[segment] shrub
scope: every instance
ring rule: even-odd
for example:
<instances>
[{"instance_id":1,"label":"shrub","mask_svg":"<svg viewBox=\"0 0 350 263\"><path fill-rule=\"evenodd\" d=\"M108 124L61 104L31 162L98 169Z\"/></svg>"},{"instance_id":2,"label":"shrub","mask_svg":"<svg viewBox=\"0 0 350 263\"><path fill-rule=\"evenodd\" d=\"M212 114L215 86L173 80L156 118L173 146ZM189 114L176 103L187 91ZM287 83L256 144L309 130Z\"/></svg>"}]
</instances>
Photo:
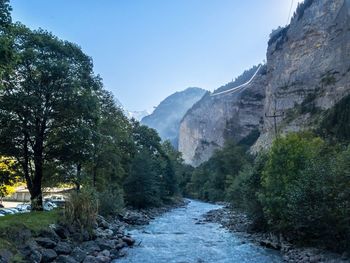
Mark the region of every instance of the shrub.
<instances>
[{"instance_id":1,"label":"shrub","mask_svg":"<svg viewBox=\"0 0 350 263\"><path fill-rule=\"evenodd\" d=\"M64 222L70 225L74 225L82 229L91 230L95 224L98 211L98 196L94 189L88 187L84 187L78 192L72 192L69 197L66 203L64 211Z\"/></svg>"},{"instance_id":2,"label":"shrub","mask_svg":"<svg viewBox=\"0 0 350 263\"><path fill-rule=\"evenodd\" d=\"M306 168L310 159L317 156L323 143L321 139L308 133L292 133L285 137L278 138L274 143L268 155L268 159L262 173L262 193L259 195L263 205L265 215L268 220L270 225L277 230L285 230L291 226L287 218L287 212L286 208L288 204L288 200L286 196L291 191L290 187L294 182L300 178L302 170Z\"/></svg>"},{"instance_id":3,"label":"shrub","mask_svg":"<svg viewBox=\"0 0 350 263\"><path fill-rule=\"evenodd\" d=\"M123 191L119 188L118 187L114 189L107 189L99 194L99 214L103 216L114 215L118 213L122 210L124 206Z\"/></svg>"}]
</instances>

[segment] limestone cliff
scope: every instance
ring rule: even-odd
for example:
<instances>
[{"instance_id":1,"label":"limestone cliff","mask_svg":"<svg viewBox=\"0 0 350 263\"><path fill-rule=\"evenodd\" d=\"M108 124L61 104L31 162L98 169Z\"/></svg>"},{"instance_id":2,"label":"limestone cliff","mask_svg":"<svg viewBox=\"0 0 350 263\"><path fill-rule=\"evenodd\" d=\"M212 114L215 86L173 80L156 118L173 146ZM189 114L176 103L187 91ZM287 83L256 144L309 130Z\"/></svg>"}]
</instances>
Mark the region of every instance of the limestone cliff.
<instances>
[{"instance_id":1,"label":"limestone cliff","mask_svg":"<svg viewBox=\"0 0 350 263\"><path fill-rule=\"evenodd\" d=\"M196 166L209 159L215 150L223 146L226 139L231 138L238 141L259 130L259 126L262 120L264 96L266 81L265 67L262 67L253 81L241 91L214 96L208 93L187 112L180 125L179 140L179 151L182 152L185 162ZM256 71L255 67L244 74L234 82L222 87L217 90L214 94L238 85L252 76L252 73Z\"/></svg>"},{"instance_id":2,"label":"limestone cliff","mask_svg":"<svg viewBox=\"0 0 350 263\"><path fill-rule=\"evenodd\" d=\"M267 49L267 76L266 97L264 109L267 115L272 115L275 111L279 114L285 114L276 120L280 132L297 131L305 128L309 129L317 125L323 111L333 106L338 101L350 92L350 0L306 0L298 9L289 26L272 35ZM262 134L253 149L257 150L269 146L274 136L274 119L264 117L264 123Z\"/></svg>"}]
</instances>

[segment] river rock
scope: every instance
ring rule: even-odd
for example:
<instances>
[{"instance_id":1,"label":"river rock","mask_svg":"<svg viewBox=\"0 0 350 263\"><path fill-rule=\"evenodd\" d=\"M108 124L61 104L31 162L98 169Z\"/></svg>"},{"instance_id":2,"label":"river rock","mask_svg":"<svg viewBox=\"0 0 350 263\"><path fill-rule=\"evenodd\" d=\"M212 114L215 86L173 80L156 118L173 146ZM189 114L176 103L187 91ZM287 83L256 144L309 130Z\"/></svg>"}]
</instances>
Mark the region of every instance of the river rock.
<instances>
[{"instance_id":1,"label":"river rock","mask_svg":"<svg viewBox=\"0 0 350 263\"><path fill-rule=\"evenodd\" d=\"M58 243L61 239L59 235L58 236L54 229L48 228L50 229L45 229L41 230L38 236L40 237L47 238L48 238L57 243L57 241Z\"/></svg>"},{"instance_id":2,"label":"river rock","mask_svg":"<svg viewBox=\"0 0 350 263\"><path fill-rule=\"evenodd\" d=\"M127 211L123 217L122 220L127 223L133 225L141 225L148 224L150 219L149 220L148 216L143 213L132 211Z\"/></svg>"},{"instance_id":3,"label":"river rock","mask_svg":"<svg viewBox=\"0 0 350 263\"><path fill-rule=\"evenodd\" d=\"M38 251L32 251L31 254L27 255L29 256L25 258L29 259L29 262L35 263L39 263L42 262L42 254Z\"/></svg>"},{"instance_id":4,"label":"river rock","mask_svg":"<svg viewBox=\"0 0 350 263\"><path fill-rule=\"evenodd\" d=\"M108 229L110 228L110 224L106 221L104 217L100 216L97 216L96 220L99 227L103 228L104 229Z\"/></svg>"},{"instance_id":5,"label":"river rock","mask_svg":"<svg viewBox=\"0 0 350 263\"><path fill-rule=\"evenodd\" d=\"M94 230L94 234L96 237L105 238L111 238L114 234L114 232L110 229L106 229L98 228Z\"/></svg>"},{"instance_id":6,"label":"river rock","mask_svg":"<svg viewBox=\"0 0 350 263\"><path fill-rule=\"evenodd\" d=\"M106 250L106 249L109 250L114 249L116 246L115 241L113 240L104 239L100 238L98 238L95 240L96 244L101 248L99 249Z\"/></svg>"},{"instance_id":7,"label":"river rock","mask_svg":"<svg viewBox=\"0 0 350 263\"><path fill-rule=\"evenodd\" d=\"M52 249L43 249L41 250L42 258L42 262L44 263L51 262L55 259L57 258L57 253Z\"/></svg>"},{"instance_id":8,"label":"river rock","mask_svg":"<svg viewBox=\"0 0 350 263\"><path fill-rule=\"evenodd\" d=\"M59 225L57 225L54 229L54 230L58 236L62 239L67 239L69 236L69 232L66 227Z\"/></svg>"},{"instance_id":9,"label":"river rock","mask_svg":"<svg viewBox=\"0 0 350 263\"><path fill-rule=\"evenodd\" d=\"M111 254L110 251L105 249L106 250L104 250L97 255L99 256L110 257Z\"/></svg>"},{"instance_id":10,"label":"river rock","mask_svg":"<svg viewBox=\"0 0 350 263\"><path fill-rule=\"evenodd\" d=\"M5 262L10 262L10 261L13 256L12 252L8 251L10 250L1 249L0 252L0 260L3 260Z\"/></svg>"},{"instance_id":11,"label":"river rock","mask_svg":"<svg viewBox=\"0 0 350 263\"><path fill-rule=\"evenodd\" d=\"M111 259L106 257L100 256L97 257L93 256L87 256L83 262L84 263L105 263L110 262Z\"/></svg>"},{"instance_id":12,"label":"river rock","mask_svg":"<svg viewBox=\"0 0 350 263\"><path fill-rule=\"evenodd\" d=\"M87 242L83 242L81 246L83 249L89 253L96 251L98 252L102 250L101 249L97 243L93 241L85 241Z\"/></svg>"},{"instance_id":13,"label":"river rock","mask_svg":"<svg viewBox=\"0 0 350 263\"><path fill-rule=\"evenodd\" d=\"M49 238L45 237L37 237L39 238L35 238L35 241L41 246L45 248L46 248L50 249L55 247L57 244L56 242Z\"/></svg>"},{"instance_id":14,"label":"river rock","mask_svg":"<svg viewBox=\"0 0 350 263\"><path fill-rule=\"evenodd\" d=\"M71 254L71 255L75 260L79 262L84 262L82 261L86 258L87 254L86 251L85 251L78 247L77 247L75 248L74 248Z\"/></svg>"},{"instance_id":15,"label":"river rock","mask_svg":"<svg viewBox=\"0 0 350 263\"><path fill-rule=\"evenodd\" d=\"M60 263L76 263L80 262L76 260L72 257L67 255L62 255L58 256L58 257L55 262Z\"/></svg>"},{"instance_id":16,"label":"river rock","mask_svg":"<svg viewBox=\"0 0 350 263\"><path fill-rule=\"evenodd\" d=\"M55 251L59 254L70 254L72 251L72 246L67 242L59 242L55 248Z\"/></svg>"},{"instance_id":17,"label":"river rock","mask_svg":"<svg viewBox=\"0 0 350 263\"><path fill-rule=\"evenodd\" d=\"M130 246L134 245L135 241L134 239L128 236L124 236L122 239L122 241L123 241L129 246Z\"/></svg>"}]
</instances>

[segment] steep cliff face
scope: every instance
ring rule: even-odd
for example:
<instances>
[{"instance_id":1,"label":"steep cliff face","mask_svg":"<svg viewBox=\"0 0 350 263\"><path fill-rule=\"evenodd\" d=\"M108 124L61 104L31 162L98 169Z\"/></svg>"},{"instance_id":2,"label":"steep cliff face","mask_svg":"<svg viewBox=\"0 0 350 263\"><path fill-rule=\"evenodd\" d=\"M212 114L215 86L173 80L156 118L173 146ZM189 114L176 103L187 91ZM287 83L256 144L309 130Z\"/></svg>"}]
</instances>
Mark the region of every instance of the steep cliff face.
<instances>
[{"instance_id":1,"label":"steep cliff face","mask_svg":"<svg viewBox=\"0 0 350 263\"><path fill-rule=\"evenodd\" d=\"M182 153L186 162L196 166L210 158L214 150L220 148L226 139L230 138L239 141L259 128L260 136L251 149L257 151L270 145L275 135L274 118L265 116L280 115L276 120L277 131L283 133L313 128L318 126L326 110L333 107L338 101L350 93L350 0L306 0L298 8L292 20L291 24L272 33L268 46L267 53L266 74L260 74L243 92L223 96L211 97L207 95L186 114L180 126L180 132L179 149ZM246 92L250 92L250 96L245 96Z\"/></svg>"},{"instance_id":2,"label":"steep cliff face","mask_svg":"<svg viewBox=\"0 0 350 263\"><path fill-rule=\"evenodd\" d=\"M259 72L252 82L241 91L214 96L208 93L187 112L180 125L179 140L179 151L182 152L185 162L195 166L209 159L215 150L223 146L226 139L233 139L238 141L244 138L250 134L255 134L261 124L263 111L264 94L266 82L265 67L262 67ZM217 93L243 83L243 81L249 79L255 71L256 67L248 73L246 79L239 78L234 82L220 88L215 92Z\"/></svg>"},{"instance_id":3,"label":"steep cliff face","mask_svg":"<svg viewBox=\"0 0 350 263\"><path fill-rule=\"evenodd\" d=\"M267 76L266 97L264 111L269 115L273 115L275 111L279 114L285 115L276 119L278 127L280 132L297 131L305 128L309 129L318 124L324 110L329 108L350 92L350 0L307 0L297 11L288 27L272 35L267 52ZM274 119L264 117L264 123L262 134L253 149L258 150L269 146L274 136Z\"/></svg>"},{"instance_id":4,"label":"steep cliff face","mask_svg":"<svg viewBox=\"0 0 350 263\"><path fill-rule=\"evenodd\" d=\"M159 134L163 140L170 140L170 141L176 149L178 145L178 137L180 121L188 110L199 100L202 98L206 91L202 89L198 88L189 88L181 92L177 92L169 96L160 103L153 112L153 113L141 119L141 123L146 125L157 130Z\"/></svg>"}]
</instances>

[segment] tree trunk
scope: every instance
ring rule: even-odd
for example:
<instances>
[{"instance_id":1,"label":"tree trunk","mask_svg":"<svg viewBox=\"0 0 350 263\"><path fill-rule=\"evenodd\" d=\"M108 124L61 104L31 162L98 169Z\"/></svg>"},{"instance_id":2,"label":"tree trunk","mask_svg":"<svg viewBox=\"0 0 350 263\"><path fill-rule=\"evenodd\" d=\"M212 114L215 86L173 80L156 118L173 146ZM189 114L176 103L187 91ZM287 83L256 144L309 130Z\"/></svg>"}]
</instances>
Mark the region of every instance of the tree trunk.
<instances>
[{"instance_id":1,"label":"tree trunk","mask_svg":"<svg viewBox=\"0 0 350 263\"><path fill-rule=\"evenodd\" d=\"M31 196L32 210L37 211L42 211L43 209L43 205L42 200L43 202L42 189L43 165L43 132L41 132L39 136L37 136L34 147L33 146L34 154L34 162L35 170L32 186Z\"/></svg>"},{"instance_id":2,"label":"tree trunk","mask_svg":"<svg viewBox=\"0 0 350 263\"><path fill-rule=\"evenodd\" d=\"M97 174L97 168L96 164L93 168L93 187L96 188Z\"/></svg>"},{"instance_id":3,"label":"tree trunk","mask_svg":"<svg viewBox=\"0 0 350 263\"><path fill-rule=\"evenodd\" d=\"M75 184L76 186L76 191L78 192L80 191L81 181L81 170L82 166L81 163L78 163L77 166L77 172Z\"/></svg>"}]
</instances>

